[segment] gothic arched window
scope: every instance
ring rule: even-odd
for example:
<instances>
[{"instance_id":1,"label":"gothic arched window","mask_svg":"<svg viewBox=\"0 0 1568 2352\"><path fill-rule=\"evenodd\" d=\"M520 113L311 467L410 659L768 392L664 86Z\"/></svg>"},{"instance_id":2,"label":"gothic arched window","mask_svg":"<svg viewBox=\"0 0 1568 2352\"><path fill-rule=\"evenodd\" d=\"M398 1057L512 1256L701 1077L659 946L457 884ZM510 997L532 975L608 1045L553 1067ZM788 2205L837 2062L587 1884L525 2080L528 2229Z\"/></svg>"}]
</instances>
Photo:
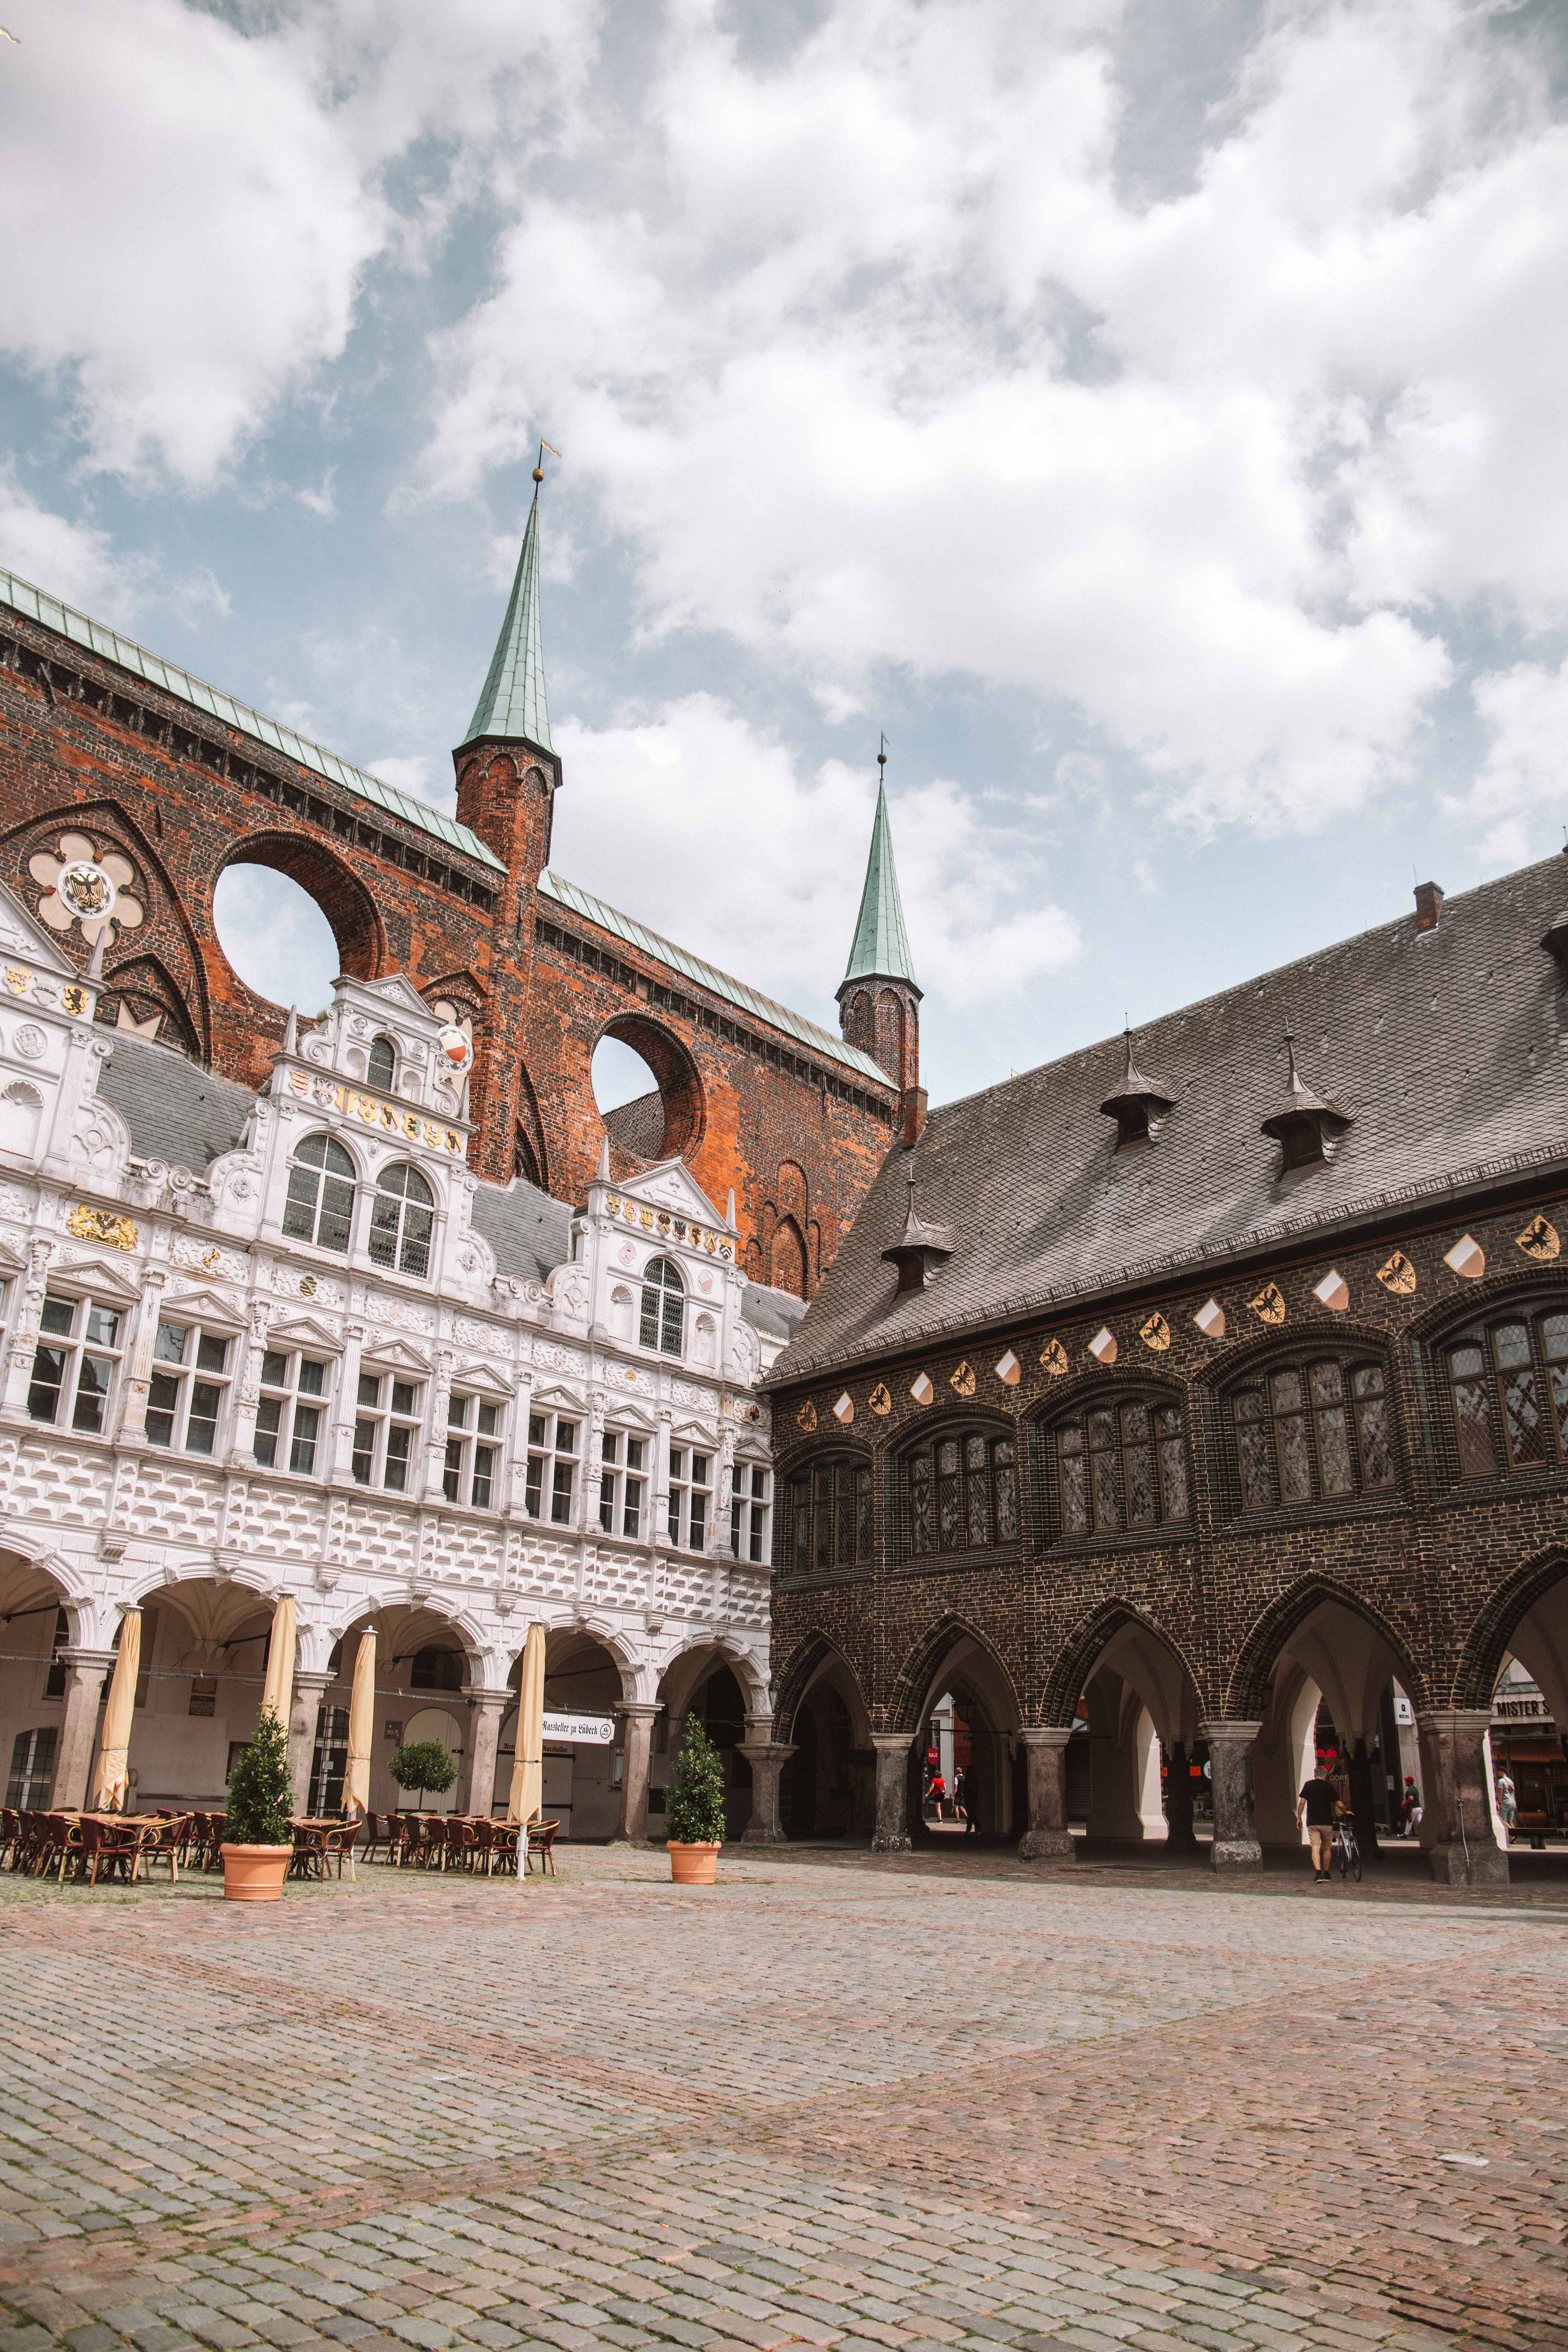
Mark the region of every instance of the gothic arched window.
<instances>
[{"instance_id":1,"label":"gothic arched window","mask_svg":"<svg viewBox=\"0 0 1568 2352\"><path fill-rule=\"evenodd\" d=\"M684 1285L678 1266L670 1260L661 1257L651 1260L644 1271L640 1317L640 1343L678 1357L682 1351L684 1297Z\"/></svg>"},{"instance_id":2,"label":"gothic arched window","mask_svg":"<svg viewBox=\"0 0 1568 2352\"><path fill-rule=\"evenodd\" d=\"M369 1086L384 1091L391 1089L395 1081L396 1064L395 1049L391 1039L384 1035L378 1035L373 1042L369 1051L366 1077Z\"/></svg>"},{"instance_id":3,"label":"gothic arched window","mask_svg":"<svg viewBox=\"0 0 1568 2352\"><path fill-rule=\"evenodd\" d=\"M290 1167L282 1225L285 1235L334 1251L346 1252L350 1244L354 1199L355 1167L345 1149L321 1132L306 1138L297 1148Z\"/></svg>"},{"instance_id":4,"label":"gothic arched window","mask_svg":"<svg viewBox=\"0 0 1568 2352\"><path fill-rule=\"evenodd\" d=\"M378 1179L367 1246L374 1264L416 1276L428 1275L434 1220L434 1194L425 1177L409 1163L398 1163L383 1171Z\"/></svg>"},{"instance_id":5,"label":"gothic arched window","mask_svg":"<svg viewBox=\"0 0 1568 2352\"><path fill-rule=\"evenodd\" d=\"M873 1556L874 1528L872 1471L868 1463L839 1458L812 1463L791 1478L788 1490L788 1524L791 1564L797 1572L869 1565Z\"/></svg>"},{"instance_id":6,"label":"gothic arched window","mask_svg":"<svg viewBox=\"0 0 1568 2352\"><path fill-rule=\"evenodd\" d=\"M1444 1350L1461 1476L1479 1476L1559 1465L1568 1460L1568 1310L1558 1306L1534 1315L1517 1310L1489 1323L1470 1326L1447 1342Z\"/></svg>"},{"instance_id":7,"label":"gothic arched window","mask_svg":"<svg viewBox=\"0 0 1568 2352\"><path fill-rule=\"evenodd\" d=\"M1016 1541L1020 1534L1016 1441L1011 1433L994 1433L982 1430L962 1430L937 1434L905 1458L910 1548L916 1554L980 1549Z\"/></svg>"},{"instance_id":8,"label":"gothic arched window","mask_svg":"<svg viewBox=\"0 0 1568 2352\"><path fill-rule=\"evenodd\" d=\"M1325 1358L1273 1365L1229 1391L1226 1402L1242 1507L1252 1512L1394 1489L1395 1474L1384 1370L1379 1361L1349 1362Z\"/></svg>"},{"instance_id":9,"label":"gothic arched window","mask_svg":"<svg viewBox=\"0 0 1568 2352\"><path fill-rule=\"evenodd\" d=\"M1131 1397L1092 1403L1046 1431L1044 1442L1052 1469L1059 1532L1064 1536L1114 1534L1190 1521L1191 1507L1183 1413L1180 1405L1159 1397Z\"/></svg>"}]
</instances>

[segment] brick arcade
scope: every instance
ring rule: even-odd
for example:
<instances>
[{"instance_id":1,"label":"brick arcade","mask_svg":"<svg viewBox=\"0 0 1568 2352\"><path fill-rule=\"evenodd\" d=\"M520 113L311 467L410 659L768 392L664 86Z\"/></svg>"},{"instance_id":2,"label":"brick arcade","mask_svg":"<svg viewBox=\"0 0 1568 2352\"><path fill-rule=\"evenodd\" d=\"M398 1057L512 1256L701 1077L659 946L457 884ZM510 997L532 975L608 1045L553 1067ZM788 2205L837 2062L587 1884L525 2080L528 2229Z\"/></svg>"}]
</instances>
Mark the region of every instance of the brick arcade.
<instances>
[{"instance_id":1,"label":"brick arcade","mask_svg":"<svg viewBox=\"0 0 1568 2352\"><path fill-rule=\"evenodd\" d=\"M492 1182L520 1175L564 1201L583 1201L608 1129L616 1177L678 1153L721 1207L732 1191L751 1276L809 1298L891 1142L919 1113L918 992L907 970L860 973L837 1037L686 952L550 870L553 801L566 781L551 739L540 644L537 495L501 635L471 727L456 754L457 821L391 788L11 576L0 572L0 879L47 919L52 873L73 855L109 860L121 888L121 912L107 944L99 1018L174 1045L223 1076L260 1087L283 1039L286 1012L250 991L228 963L214 924L213 894L224 870L237 863L273 868L302 887L331 923L343 974L367 981L397 971L474 1039L471 1166ZM595 1046L608 1035L632 1045L654 1073L658 1093L600 1119L590 1071Z\"/></svg>"}]
</instances>

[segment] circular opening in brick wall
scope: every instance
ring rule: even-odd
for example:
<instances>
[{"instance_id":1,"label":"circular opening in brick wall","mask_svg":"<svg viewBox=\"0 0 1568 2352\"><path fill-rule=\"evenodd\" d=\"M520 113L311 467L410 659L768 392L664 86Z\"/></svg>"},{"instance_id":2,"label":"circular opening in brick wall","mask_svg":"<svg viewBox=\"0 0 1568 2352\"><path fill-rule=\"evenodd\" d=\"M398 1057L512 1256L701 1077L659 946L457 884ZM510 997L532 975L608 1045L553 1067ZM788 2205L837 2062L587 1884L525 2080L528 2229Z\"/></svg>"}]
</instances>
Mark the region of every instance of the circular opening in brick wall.
<instances>
[{"instance_id":1,"label":"circular opening in brick wall","mask_svg":"<svg viewBox=\"0 0 1568 2352\"><path fill-rule=\"evenodd\" d=\"M222 950L245 986L273 1003L313 1013L329 1004L333 982L341 972L371 977L378 966L378 931L374 909L363 889L334 858L310 843L281 835L246 842L219 875L213 895L213 924Z\"/></svg>"},{"instance_id":2,"label":"circular opening in brick wall","mask_svg":"<svg viewBox=\"0 0 1568 2352\"><path fill-rule=\"evenodd\" d=\"M610 1024L595 1046L591 1066L595 1102L613 1146L642 1161L654 1161L684 1154L701 1130L702 1103L696 1070L679 1043L654 1024L630 1017Z\"/></svg>"}]
</instances>

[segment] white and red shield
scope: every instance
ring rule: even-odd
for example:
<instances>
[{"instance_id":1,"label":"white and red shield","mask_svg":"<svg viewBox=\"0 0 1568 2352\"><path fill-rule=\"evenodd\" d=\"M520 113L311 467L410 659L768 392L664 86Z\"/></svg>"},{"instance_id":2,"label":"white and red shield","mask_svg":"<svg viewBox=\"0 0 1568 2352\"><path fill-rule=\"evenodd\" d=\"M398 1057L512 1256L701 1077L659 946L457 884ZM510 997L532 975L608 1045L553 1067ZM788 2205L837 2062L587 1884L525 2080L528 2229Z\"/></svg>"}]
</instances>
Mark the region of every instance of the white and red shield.
<instances>
[{"instance_id":1,"label":"white and red shield","mask_svg":"<svg viewBox=\"0 0 1568 2352\"><path fill-rule=\"evenodd\" d=\"M440 1031L437 1041L439 1052L452 1075L462 1076L471 1065L473 1051L471 1038L464 1029L455 1024L448 1024Z\"/></svg>"}]
</instances>

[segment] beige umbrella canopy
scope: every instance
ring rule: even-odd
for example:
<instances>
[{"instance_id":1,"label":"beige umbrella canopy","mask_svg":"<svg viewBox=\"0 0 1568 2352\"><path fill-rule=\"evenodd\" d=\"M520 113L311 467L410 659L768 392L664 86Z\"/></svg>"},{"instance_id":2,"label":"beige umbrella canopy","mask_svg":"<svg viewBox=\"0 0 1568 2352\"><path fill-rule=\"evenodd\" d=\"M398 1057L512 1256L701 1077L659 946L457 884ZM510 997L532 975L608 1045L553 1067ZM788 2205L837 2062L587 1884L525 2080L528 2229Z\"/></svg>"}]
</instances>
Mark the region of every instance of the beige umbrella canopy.
<instances>
[{"instance_id":1,"label":"beige umbrella canopy","mask_svg":"<svg viewBox=\"0 0 1568 2352\"><path fill-rule=\"evenodd\" d=\"M285 1593L279 1598L274 1611L259 1712L264 1712L270 1705L286 1731L289 1727L295 1664L296 1638L296 1606L291 1595Z\"/></svg>"},{"instance_id":2,"label":"beige umbrella canopy","mask_svg":"<svg viewBox=\"0 0 1568 2352\"><path fill-rule=\"evenodd\" d=\"M508 1803L508 1821L524 1824L538 1816L542 1807L542 1727L545 1667L545 1628L536 1623L529 1629L523 1653L513 1768Z\"/></svg>"},{"instance_id":3,"label":"beige umbrella canopy","mask_svg":"<svg viewBox=\"0 0 1568 2352\"><path fill-rule=\"evenodd\" d=\"M123 1811L128 1791L128 1757L140 1664L142 1617L140 1607L131 1607L122 1614L117 1656L102 1728L95 1785L94 1810L107 1811Z\"/></svg>"},{"instance_id":4,"label":"beige umbrella canopy","mask_svg":"<svg viewBox=\"0 0 1568 2352\"><path fill-rule=\"evenodd\" d=\"M350 1705L347 1760L343 1788L343 1808L350 1819L363 1819L368 1811L370 1760L374 1720L374 1688L377 1642L374 1627L361 1632L356 1652Z\"/></svg>"}]
</instances>

